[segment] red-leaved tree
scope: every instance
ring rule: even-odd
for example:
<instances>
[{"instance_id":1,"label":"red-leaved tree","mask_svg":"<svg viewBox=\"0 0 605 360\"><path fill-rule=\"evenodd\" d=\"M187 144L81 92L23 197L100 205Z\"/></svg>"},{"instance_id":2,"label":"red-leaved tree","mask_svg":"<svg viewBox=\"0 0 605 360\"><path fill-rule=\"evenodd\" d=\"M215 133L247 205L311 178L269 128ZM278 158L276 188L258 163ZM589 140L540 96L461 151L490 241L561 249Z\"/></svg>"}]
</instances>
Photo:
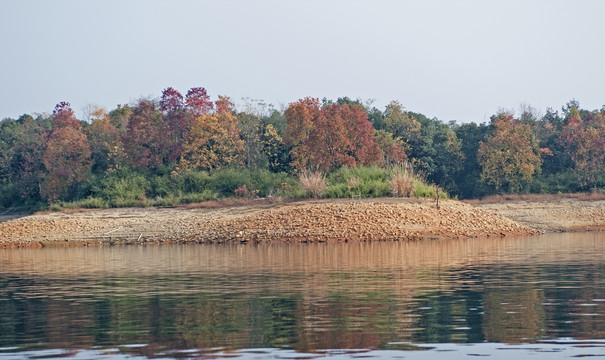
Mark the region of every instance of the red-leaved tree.
<instances>
[{"instance_id":1,"label":"red-leaved tree","mask_svg":"<svg viewBox=\"0 0 605 360\"><path fill-rule=\"evenodd\" d=\"M146 169L147 168L157 168L163 164L166 152L165 147L165 128L163 124L163 114L156 108L154 104L146 100L141 100L132 110L127 125L125 134L123 139L124 147L130 165L136 168Z\"/></svg>"}]
</instances>

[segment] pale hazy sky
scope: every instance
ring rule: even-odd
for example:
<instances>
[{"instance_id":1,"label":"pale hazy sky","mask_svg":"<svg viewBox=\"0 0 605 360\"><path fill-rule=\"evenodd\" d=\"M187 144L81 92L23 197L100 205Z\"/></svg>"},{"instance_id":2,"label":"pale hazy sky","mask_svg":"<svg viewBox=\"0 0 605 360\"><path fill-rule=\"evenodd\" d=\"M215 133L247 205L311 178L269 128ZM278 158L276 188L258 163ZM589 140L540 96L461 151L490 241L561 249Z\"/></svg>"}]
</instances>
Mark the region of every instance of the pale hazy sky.
<instances>
[{"instance_id":1,"label":"pale hazy sky","mask_svg":"<svg viewBox=\"0 0 605 360\"><path fill-rule=\"evenodd\" d=\"M605 105L605 0L419 0L415 1L395 0L115 0L0 0L0 118L17 117L23 113L50 112L56 103L66 99L79 114L85 104L94 103L112 109L118 104L130 103L141 97L159 97L163 88L171 86L185 94L190 87L204 86L213 98L224 94L239 102L242 97L259 98L279 106L306 96L334 98L342 96L374 100L381 109L391 100L399 100L407 109L446 121L483 122L500 108L513 108L525 101L544 113L546 106L558 109L573 97L585 108L595 109Z\"/></svg>"}]
</instances>

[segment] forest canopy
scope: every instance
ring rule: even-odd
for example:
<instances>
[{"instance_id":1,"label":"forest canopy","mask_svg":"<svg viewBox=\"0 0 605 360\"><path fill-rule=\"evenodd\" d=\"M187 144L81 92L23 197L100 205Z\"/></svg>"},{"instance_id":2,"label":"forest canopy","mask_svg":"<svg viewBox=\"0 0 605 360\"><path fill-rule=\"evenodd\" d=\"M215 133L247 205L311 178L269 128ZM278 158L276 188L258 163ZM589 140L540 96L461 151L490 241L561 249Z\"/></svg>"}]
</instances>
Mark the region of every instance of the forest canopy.
<instances>
[{"instance_id":1,"label":"forest canopy","mask_svg":"<svg viewBox=\"0 0 605 360\"><path fill-rule=\"evenodd\" d=\"M526 104L516 110L500 111L486 124L445 122L407 110L399 101L393 101L381 110L370 103L345 97L334 100L307 97L294 102L281 111L260 100L246 99L238 106L227 96L218 96L214 102L203 87L189 89L185 96L175 89L167 87L158 99L144 99L109 110L98 106L89 106L86 117L78 120L68 102L60 102L50 114L23 115L17 119L6 118L0 121L0 209L46 206L56 202L87 200L92 208L98 199L111 206L125 206L153 198L156 205L172 196L172 202L188 202L240 195L273 196L294 196L296 176L304 173L317 172L335 180L344 169L361 167L372 169L410 168L423 179L460 198L473 198L502 193L559 193L583 191L605 187L605 109L582 109L577 101L572 100L559 110L547 109L544 115ZM378 194L384 193L375 189L369 193Z\"/></svg>"}]
</instances>

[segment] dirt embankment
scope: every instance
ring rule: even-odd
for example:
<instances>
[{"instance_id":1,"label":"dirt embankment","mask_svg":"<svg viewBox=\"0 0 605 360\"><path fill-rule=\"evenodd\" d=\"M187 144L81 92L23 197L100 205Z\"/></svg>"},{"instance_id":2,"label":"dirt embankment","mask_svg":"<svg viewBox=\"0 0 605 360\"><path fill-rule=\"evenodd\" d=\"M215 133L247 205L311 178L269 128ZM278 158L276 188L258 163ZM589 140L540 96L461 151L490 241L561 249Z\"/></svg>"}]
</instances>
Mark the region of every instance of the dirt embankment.
<instances>
[{"instance_id":1,"label":"dirt embankment","mask_svg":"<svg viewBox=\"0 0 605 360\"><path fill-rule=\"evenodd\" d=\"M344 200L331 200L235 207L219 209L196 209L162 208L91 210L66 213L49 213L37 214L5 222L0 224L0 247L81 246L119 244L144 244L188 242L199 243L255 243L276 241L295 242L386 241L409 240L432 238L457 238L539 234L539 230L518 223L497 213L499 210L479 208L456 201L441 201L439 209L433 200L383 198L378 199Z\"/></svg>"}]
</instances>

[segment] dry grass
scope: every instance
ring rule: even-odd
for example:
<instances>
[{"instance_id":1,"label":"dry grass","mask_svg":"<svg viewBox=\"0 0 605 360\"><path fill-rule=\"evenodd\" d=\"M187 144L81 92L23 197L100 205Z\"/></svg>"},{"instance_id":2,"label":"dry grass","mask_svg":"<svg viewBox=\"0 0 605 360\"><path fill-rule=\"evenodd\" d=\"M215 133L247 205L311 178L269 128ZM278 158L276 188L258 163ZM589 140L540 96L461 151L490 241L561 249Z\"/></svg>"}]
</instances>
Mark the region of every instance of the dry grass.
<instances>
[{"instance_id":1,"label":"dry grass","mask_svg":"<svg viewBox=\"0 0 605 360\"><path fill-rule=\"evenodd\" d=\"M519 201L536 202L555 201L565 199L574 199L580 201L592 201L605 200L605 193L598 191L591 191L593 192L558 194L515 194L493 195L478 199L463 200L463 202L474 205L481 204L490 204Z\"/></svg>"},{"instance_id":2,"label":"dry grass","mask_svg":"<svg viewBox=\"0 0 605 360\"><path fill-rule=\"evenodd\" d=\"M327 188L327 180L324 174L320 172L304 172L299 175L299 179L301 186L305 192L315 198L321 197L325 192Z\"/></svg>"},{"instance_id":3,"label":"dry grass","mask_svg":"<svg viewBox=\"0 0 605 360\"><path fill-rule=\"evenodd\" d=\"M389 181L389 188L393 196L400 197L411 197L414 187L414 179L412 171L405 167L404 168L395 170Z\"/></svg>"}]
</instances>

